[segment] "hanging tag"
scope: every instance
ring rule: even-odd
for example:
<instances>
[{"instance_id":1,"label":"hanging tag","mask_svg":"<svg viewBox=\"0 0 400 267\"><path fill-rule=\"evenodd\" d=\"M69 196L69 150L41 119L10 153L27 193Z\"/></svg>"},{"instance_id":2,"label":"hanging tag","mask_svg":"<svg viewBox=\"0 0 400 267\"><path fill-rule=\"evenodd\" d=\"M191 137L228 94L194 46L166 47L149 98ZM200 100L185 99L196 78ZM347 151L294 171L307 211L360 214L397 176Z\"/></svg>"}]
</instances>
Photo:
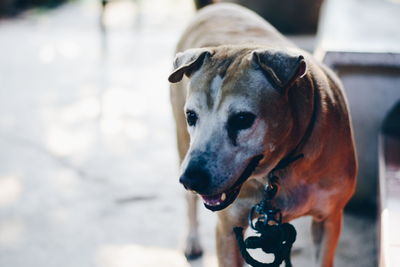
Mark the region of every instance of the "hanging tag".
<instances>
[{"instance_id":1,"label":"hanging tag","mask_svg":"<svg viewBox=\"0 0 400 267\"><path fill-rule=\"evenodd\" d=\"M246 263L254 267L279 267L284 260L286 267L291 267L290 254L292 246L296 239L297 234L295 228L289 223L282 223L282 216L280 210L272 208L269 197L265 199L251 209L249 216L249 226L260 236L251 236L244 240L243 235L243 228L239 227L235 227L234 230L240 251ZM250 249L256 249L261 248L266 253L275 255L272 263L262 263L251 257L247 250ZM255 224L252 223L256 212L259 216Z\"/></svg>"}]
</instances>

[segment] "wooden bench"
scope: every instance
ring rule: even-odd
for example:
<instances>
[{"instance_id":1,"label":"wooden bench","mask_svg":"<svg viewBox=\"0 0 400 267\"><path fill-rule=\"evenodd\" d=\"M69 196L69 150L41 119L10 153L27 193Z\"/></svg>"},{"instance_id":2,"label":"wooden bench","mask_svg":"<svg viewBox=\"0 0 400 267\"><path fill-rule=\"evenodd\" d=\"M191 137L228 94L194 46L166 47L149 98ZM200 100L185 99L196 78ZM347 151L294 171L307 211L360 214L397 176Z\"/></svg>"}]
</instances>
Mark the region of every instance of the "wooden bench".
<instances>
[{"instance_id":1,"label":"wooden bench","mask_svg":"<svg viewBox=\"0 0 400 267\"><path fill-rule=\"evenodd\" d=\"M383 129L379 139L379 182L380 200L379 207L380 221L379 225L380 255L380 266L385 266L392 267L400 266L400 233L399 229L400 223L400 100L385 120L383 125Z\"/></svg>"}]
</instances>

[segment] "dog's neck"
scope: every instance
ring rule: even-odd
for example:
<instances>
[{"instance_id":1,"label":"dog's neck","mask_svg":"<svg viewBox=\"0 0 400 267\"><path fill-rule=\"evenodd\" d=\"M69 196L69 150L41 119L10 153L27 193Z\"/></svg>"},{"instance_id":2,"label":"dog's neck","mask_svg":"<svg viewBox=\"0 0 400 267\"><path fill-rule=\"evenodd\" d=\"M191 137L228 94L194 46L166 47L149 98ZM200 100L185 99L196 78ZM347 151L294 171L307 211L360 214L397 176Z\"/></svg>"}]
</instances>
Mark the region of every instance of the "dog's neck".
<instances>
[{"instance_id":1,"label":"dog's neck","mask_svg":"<svg viewBox=\"0 0 400 267\"><path fill-rule=\"evenodd\" d=\"M304 128L303 133L300 137L299 140L295 146L290 150L288 152L281 160L277 165L285 163L283 162L291 161L292 158L295 157L300 154L304 154L305 153L301 150L305 147L304 146L308 141L314 129L317 116L318 102L320 97L318 92L313 85L311 85L312 91L312 99L313 97L312 105L309 112L311 114L308 119L308 124L307 122L306 127L297 127L300 128Z\"/></svg>"},{"instance_id":2,"label":"dog's neck","mask_svg":"<svg viewBox=\"0 0 400 267\"><path fill-rule=\"evenodd\" d=\"M300 131L303 133L296 138L296 142L293 142L293 145L289 147L287 151L285 151L279 161L269 170L267 174L263 176L264 186L270 183L269 176L275 171L283 169L287 167L292 163L303 158L308 156L306 154L303 150L304 146L308 141L315 127L315 123L317 118L318 103L320 96L318 91L312 82L312 79L310 79L306 82L309 83L309 87L312 94L312 104L309 110L303 112L310 114L307 119L307 124L303 126L301 125L295 125L296 130L293 130L293 134ZM296 87L291 89L297 89Z\"/></svg>"}]
</instances>

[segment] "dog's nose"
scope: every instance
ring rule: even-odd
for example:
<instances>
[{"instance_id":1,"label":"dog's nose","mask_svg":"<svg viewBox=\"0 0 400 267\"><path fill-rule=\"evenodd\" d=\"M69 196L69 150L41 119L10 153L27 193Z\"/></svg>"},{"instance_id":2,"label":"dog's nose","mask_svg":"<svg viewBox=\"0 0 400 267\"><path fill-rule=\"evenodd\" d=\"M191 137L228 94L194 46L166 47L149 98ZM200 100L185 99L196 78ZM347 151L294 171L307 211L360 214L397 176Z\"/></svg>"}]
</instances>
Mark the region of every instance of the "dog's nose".
<instances>
[{"instance_id":1,"label":"dog's nose","mask_svg":"<svg viewBox=\"0 0 400 267\"><path fill-rule=\"evenodd\" d=\"M189 164L189 165L183 174L180 178L179 181L185 188L189 190L193 190L199 193L200 193L204 192L207 188L210 182L210 175L208 171L203 167L198 165L199 164Z\"/></svg>"}]
</instances>

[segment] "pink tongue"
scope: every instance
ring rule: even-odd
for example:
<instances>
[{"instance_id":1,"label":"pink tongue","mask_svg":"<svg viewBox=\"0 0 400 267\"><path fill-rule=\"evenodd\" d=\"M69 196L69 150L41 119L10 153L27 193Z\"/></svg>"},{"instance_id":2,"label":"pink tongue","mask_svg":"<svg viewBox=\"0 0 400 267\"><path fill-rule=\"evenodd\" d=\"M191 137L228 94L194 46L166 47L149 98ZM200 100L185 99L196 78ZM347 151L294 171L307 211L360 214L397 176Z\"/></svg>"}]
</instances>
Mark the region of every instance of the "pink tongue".
<instances>
[{"instance_id":1,"label":"pink tongue","mask_svg":"<svg viewBox=\"0 0 400 267\"><path fill-rule=\"evenodd\" d=\"M215 205L222 202L221 199L222 193L220 194L215 195L211 196L208 196L202 195L202 197L205 203L206 201L206 204L211 205Z\"/></svg>"}]
</instances>

